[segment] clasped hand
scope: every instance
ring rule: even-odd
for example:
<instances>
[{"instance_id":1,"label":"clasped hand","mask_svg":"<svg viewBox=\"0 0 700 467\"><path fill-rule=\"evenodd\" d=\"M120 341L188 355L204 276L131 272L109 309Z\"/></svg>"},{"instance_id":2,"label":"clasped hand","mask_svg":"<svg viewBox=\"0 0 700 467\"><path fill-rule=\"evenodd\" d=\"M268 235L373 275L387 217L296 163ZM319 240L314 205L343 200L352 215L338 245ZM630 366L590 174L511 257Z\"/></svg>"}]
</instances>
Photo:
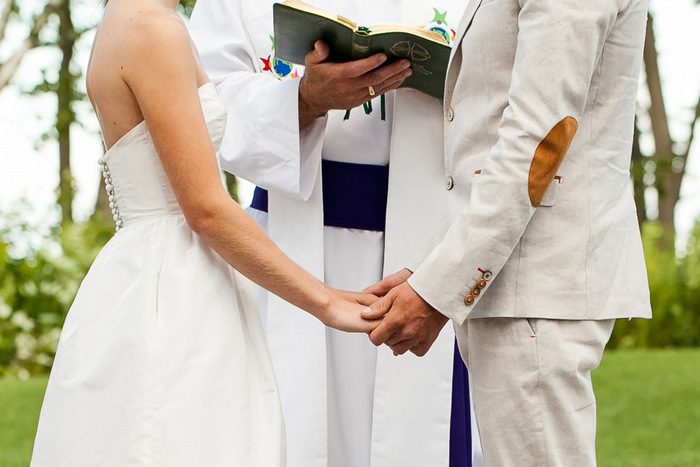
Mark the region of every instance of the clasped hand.
<instances>
[{"instance_id":1,"label":"clasped hand","mask_svg":"<svg viewBox=\"0 0 700 467\"><path fill-rule=\"evenodd\" d=\"M371 342L378 346L385 344L391 348L395 355L402 355L409 350L417 356L422 356L426 354L438 336L448 319L432 307L417 294L406 281L411 275L410 271L403 269L359 293L342 291L331 289L333 298L329 306L330 311L322 321L326 325L343 331L354 332L363 332L369 334Z\"/></svg>"},{"instance_id":2,"label":"clasped hand","mask_svg":"<svg viewBox=\"0 0 700 467\"><path fill-rule=\"evenodd\" d=\"M363 291L365 293L382 297L365 310L364 317L372 323L381 318L381 322L370 332L370 339L372 343L378 346L386 344L393 350L395 355L401 355L409 350L417 356L424 356L437 338L448 319L432 307L417 294L406 281L412 273L408 269L403 269Z\"/></svg>"}]
</instances>

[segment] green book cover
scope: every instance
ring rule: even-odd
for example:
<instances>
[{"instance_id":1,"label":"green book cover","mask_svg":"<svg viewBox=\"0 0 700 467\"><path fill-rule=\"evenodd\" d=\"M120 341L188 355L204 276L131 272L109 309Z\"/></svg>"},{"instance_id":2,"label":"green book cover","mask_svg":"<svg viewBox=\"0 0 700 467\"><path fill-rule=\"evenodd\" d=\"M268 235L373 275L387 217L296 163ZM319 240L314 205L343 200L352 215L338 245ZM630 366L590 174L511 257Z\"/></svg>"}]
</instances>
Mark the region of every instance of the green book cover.
<instances>
[{"instance_id":1,"label":"green book cover","mask_svg":"<svg viewBox=\"0 0 700 467\"><path fill-rule=\"evenodd\" d=\"M384 53L388 56L387 64L403 58L410 60L413 73L403 83L401 87L413 88L432 96L442 99L447 68L451 49L442 36L433 32L418 28L389 23L360 27L348 19L322 10L306 4L298 0L290 0L273 5L275 48L276 57L281 60L303 65L306 54L312 50L316 41L321 39L330 46L330 61L343 62L364 58L376 53Z\"/></svg>"}]
</instances>

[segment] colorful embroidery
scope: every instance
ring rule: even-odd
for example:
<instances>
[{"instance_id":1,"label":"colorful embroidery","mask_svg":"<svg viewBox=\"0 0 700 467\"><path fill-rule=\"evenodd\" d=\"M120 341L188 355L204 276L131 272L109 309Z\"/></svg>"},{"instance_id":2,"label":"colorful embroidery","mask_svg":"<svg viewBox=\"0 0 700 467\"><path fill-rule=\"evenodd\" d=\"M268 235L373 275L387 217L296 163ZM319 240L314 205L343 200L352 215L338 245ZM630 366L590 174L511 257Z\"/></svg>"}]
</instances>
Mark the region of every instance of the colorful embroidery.
<instances>
[{"instance_id":1,"label":"colorful embroidery","mask_svg":"<svg viewBox=\"0 0 700 467\"><path fill-rule=\"evenodd\" d=\"M434 16L431 22L424 26L420 26L423 28L437 33L443 36L449 45L453 43L457 32L449 27L446 20L447 11L441 14L437 8L433 8Z\"/></svg>"},{"instance_id":2,"label":"colorful embroidery","mask_svg":"<svg viewBox=\"0 0 700 467\"><path fill-rule=\"evenodd\" d=\"M278 79L289 78L299 78L300 76L299 69L294 65L288 62L280 60L274 57L275 43L274 37L270 36L272 44L271 53L267 58L259 58L263 63L263 72L272 72Z\"/></svg>"}]
</instances>

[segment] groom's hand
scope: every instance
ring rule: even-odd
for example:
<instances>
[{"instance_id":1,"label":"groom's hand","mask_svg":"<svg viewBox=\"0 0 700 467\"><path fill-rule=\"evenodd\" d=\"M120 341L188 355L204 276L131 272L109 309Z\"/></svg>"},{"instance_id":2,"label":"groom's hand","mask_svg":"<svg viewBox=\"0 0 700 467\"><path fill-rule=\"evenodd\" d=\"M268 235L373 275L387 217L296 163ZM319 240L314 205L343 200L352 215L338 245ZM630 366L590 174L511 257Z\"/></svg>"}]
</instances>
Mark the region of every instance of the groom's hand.
<instances>
[{"instance_id":1,"label":"groom's hand","mask_svg":"<svg viewBox=\"0 0 700 467\"><path fill-rule=\"evenodd\" d=\"M427 304L405 281L387 293L384 297L372 304L364 315L365 319L376 319L384 316L381 323L370 335L370 340L377 346L386 344L393 350L395 355L400 355L409 350L417 356L425 355L449 319Z\"/></svg>"}]
</instances>

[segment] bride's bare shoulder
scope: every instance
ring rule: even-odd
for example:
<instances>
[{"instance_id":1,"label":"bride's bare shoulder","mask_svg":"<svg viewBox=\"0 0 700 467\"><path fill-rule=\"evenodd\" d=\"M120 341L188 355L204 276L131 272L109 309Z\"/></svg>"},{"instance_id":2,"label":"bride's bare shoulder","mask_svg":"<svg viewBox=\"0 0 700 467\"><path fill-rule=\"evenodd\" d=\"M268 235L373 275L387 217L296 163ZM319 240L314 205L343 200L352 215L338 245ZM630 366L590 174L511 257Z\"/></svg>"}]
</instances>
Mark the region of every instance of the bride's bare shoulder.
<instances>
[{"instance_id":1,"label":"bride's bare shoulder","mask_svg":"<svg viewBox=\"0 0 700 467\"><path fill-rule=\"evenodd\" d=\"M150 55L157 55L169 51L175 51L184 58L189 54L183 53L189 50L190 39L186 27L180 18L173 12L157 9L136 10L129 20L130 24L126 35L124 44L129 52L136 54L136 58L141 59Z\"/></svg>"},{"instance_id":2,"label":"bride's bare shoulder","mask_svg":"<svg viewBox=\"0 0 700 467\"><path fill-rule=\"evenodd\" d=\"M174 78L181 73L194 73L196 64L191 49L191 41L185 25L175 12L156 8L136 8L115 13L112 24L115 31L119 29L119 34L112 35L119 38L120 73L124 81L133 88L134 81L146 80L151 81L167 77Z\"/></svg>"}]
</instances>

